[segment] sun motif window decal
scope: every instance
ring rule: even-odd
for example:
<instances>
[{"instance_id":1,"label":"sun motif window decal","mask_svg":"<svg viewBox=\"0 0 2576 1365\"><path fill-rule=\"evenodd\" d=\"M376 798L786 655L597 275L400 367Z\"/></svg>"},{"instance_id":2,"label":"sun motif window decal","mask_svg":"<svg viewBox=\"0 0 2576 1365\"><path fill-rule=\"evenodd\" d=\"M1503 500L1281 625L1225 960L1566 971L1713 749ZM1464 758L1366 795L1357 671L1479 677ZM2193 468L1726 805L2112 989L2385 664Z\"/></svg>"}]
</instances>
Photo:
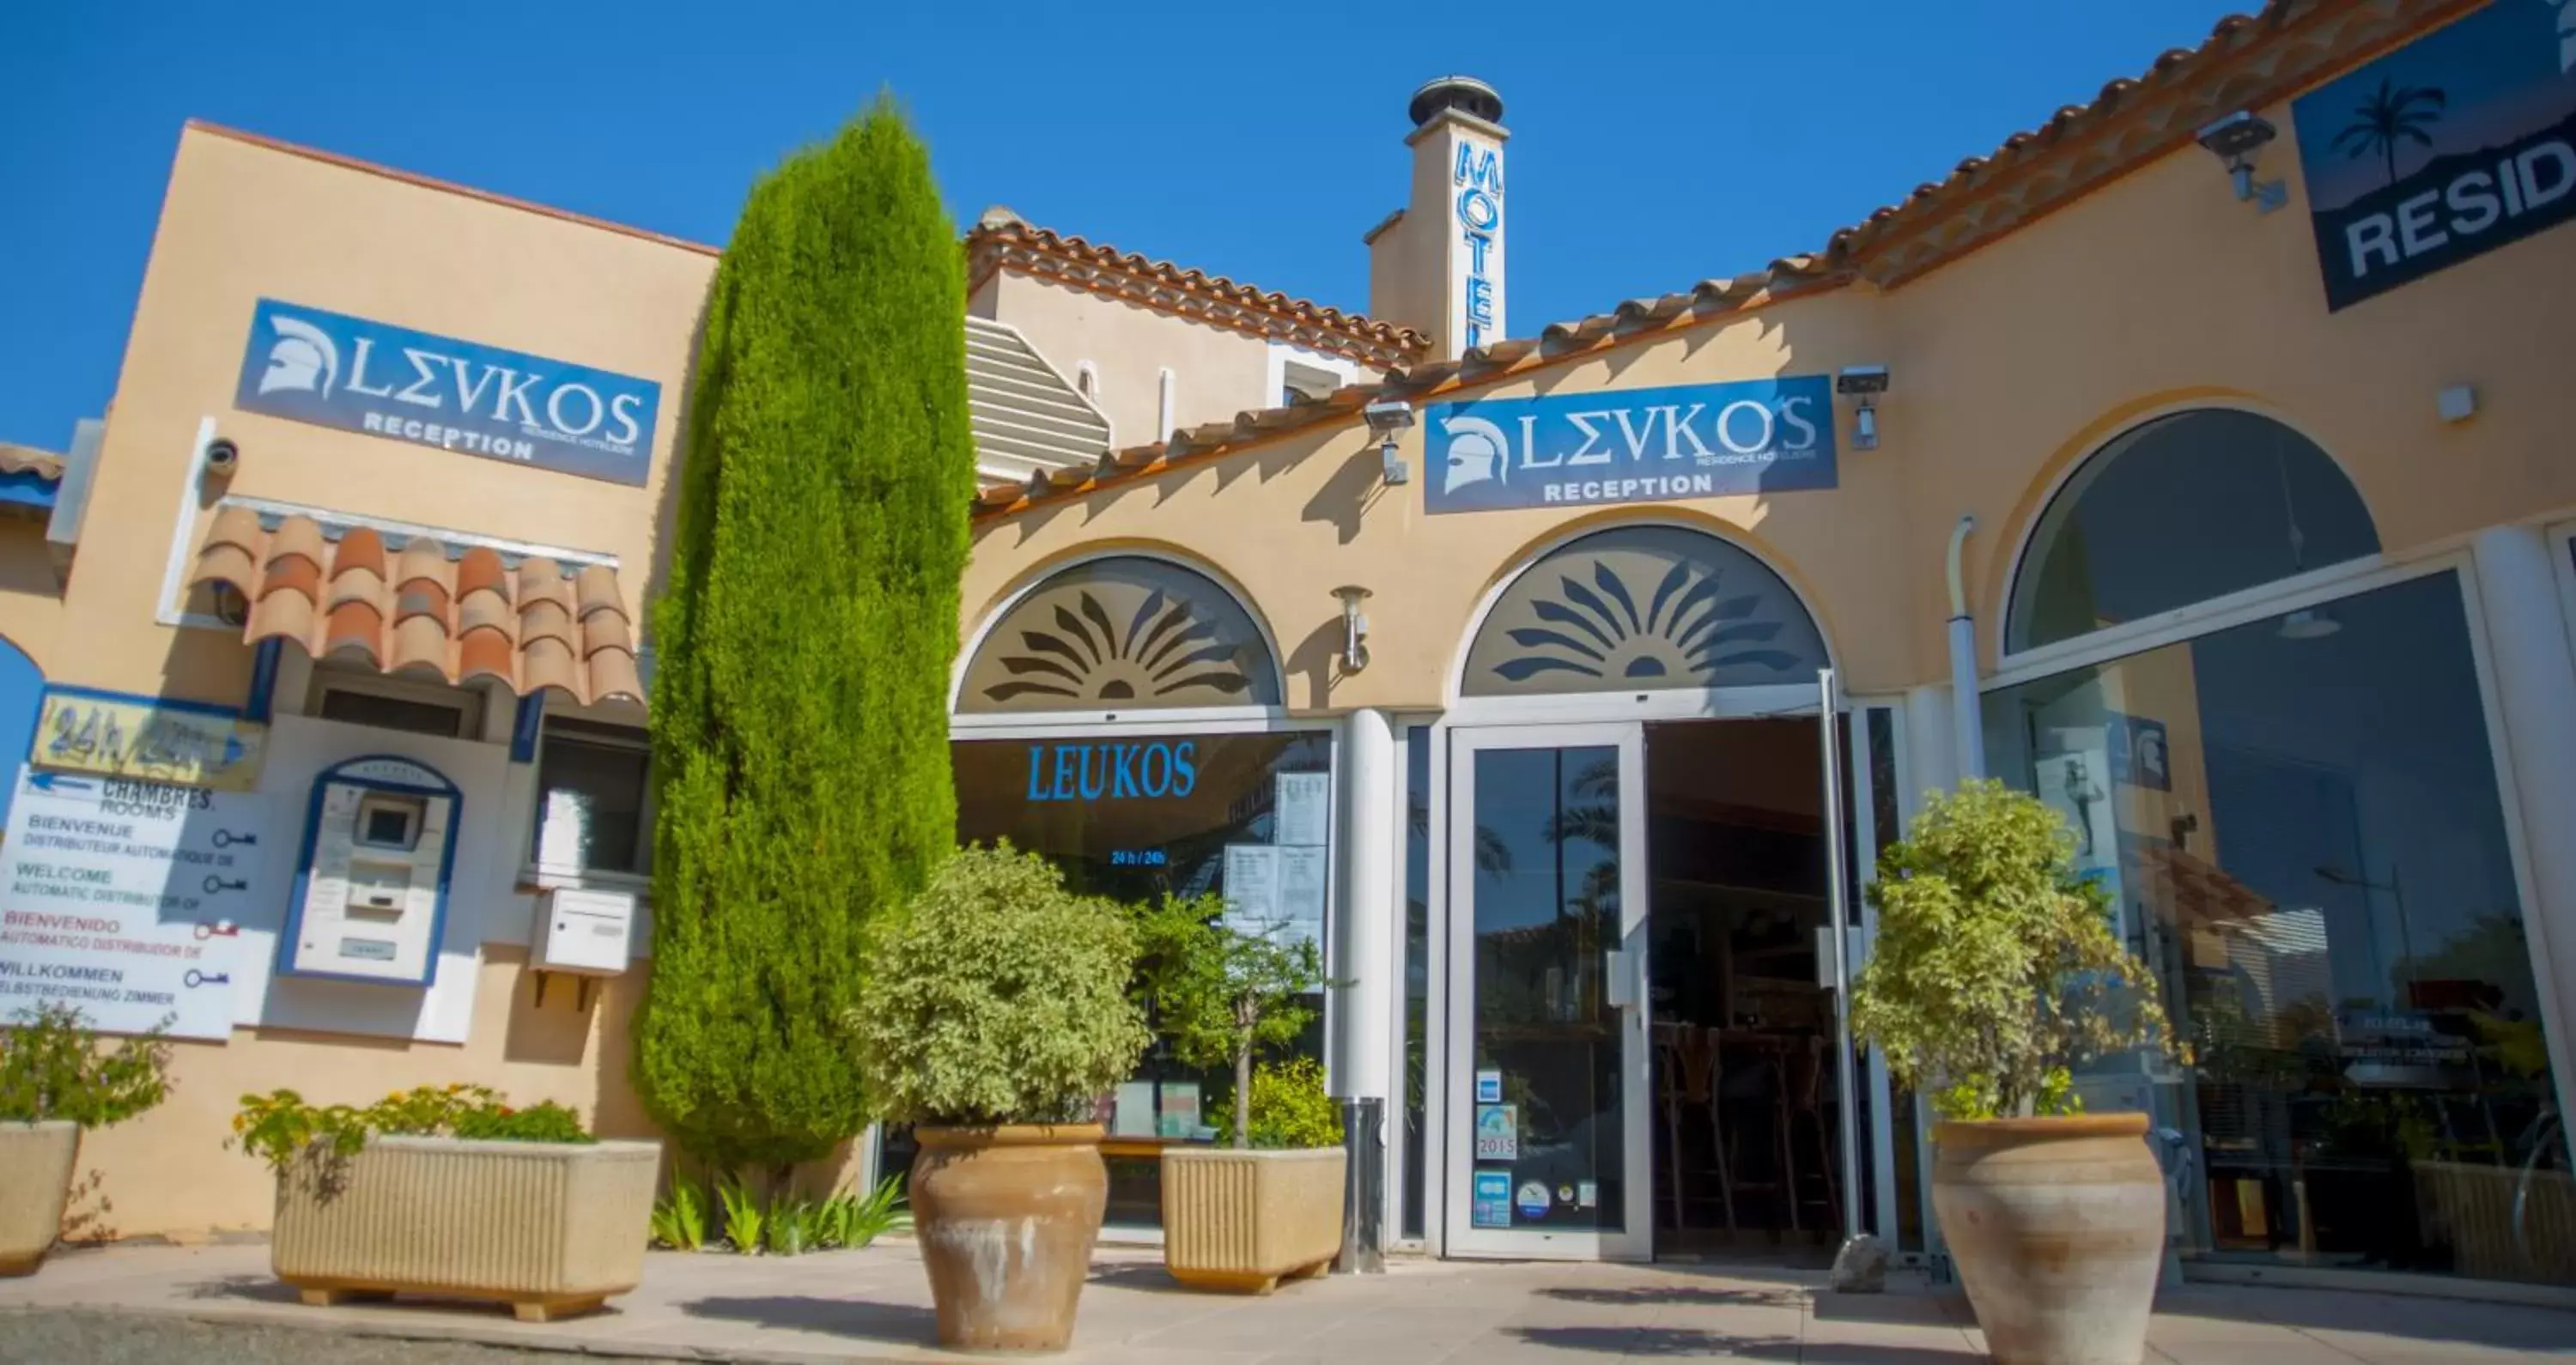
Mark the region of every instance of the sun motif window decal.
<instances>
[{"instance_id":1,"label":"sun motif window decal","mask_svg":"<svg viewBox=\"0 0 2576 1365\"><path fill-rule=\"evenodd\" d=\"M970 665L959 703L965 711L1089 710L1104 706L1163 707L1277 704L1280 689L1271 655L1247 613L1215 582L1178 566L1134 555L1082 563L1057 575L1023 598L990 630Z\"/></svg>"},{"instance_id":2,"label":"sun motif window decal","mask_svg":"<svg viewBox=\"0 0 2576 1365\"><path fill-rule=\"evenodd\" d=\"M1778 575L1740 548L1701 533L1665 526L1636 526L1603 531L1562 546L1522 573L1497 602L1470 651L1465 690L1469 695L1511 695L1796 683L1809 680L1826 659L1820 635L1806 612Z\"/></svg>"}]
</instances>

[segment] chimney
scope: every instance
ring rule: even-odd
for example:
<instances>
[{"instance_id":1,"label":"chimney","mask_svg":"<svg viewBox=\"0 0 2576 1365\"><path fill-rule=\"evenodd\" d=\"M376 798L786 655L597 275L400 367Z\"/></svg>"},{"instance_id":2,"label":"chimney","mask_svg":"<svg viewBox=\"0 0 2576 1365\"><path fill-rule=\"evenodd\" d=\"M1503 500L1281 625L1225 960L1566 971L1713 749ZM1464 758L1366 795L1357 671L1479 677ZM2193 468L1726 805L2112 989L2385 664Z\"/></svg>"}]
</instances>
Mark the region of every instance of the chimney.
<instances>
[{"instance_id":1,"label":"chimney","mask_svg":"<svg viewBox=\"0 0 2576 1365\"><path fill-rule=\"evenodd\" d=\"M1413 165L1409 202L1365 236L1370 249L1370 313L1378 319L1417 329L1431 338L1433 359L1451 359L1504 338L1504 201L1502 101L1492 87L1471 77L1451 75L1429 82L1414 93L1409 104Z\"/></svg>"}]
</instances>

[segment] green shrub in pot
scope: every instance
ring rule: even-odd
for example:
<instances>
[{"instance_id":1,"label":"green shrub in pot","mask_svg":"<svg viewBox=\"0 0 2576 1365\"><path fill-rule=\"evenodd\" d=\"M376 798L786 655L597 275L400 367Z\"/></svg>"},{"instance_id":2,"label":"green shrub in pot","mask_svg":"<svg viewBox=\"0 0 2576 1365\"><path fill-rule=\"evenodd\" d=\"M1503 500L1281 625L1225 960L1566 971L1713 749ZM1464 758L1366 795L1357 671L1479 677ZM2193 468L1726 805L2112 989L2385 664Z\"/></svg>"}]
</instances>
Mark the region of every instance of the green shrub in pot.
<instances>
[{"instance_id":1,"label":"green shrub in pot","mask_svg":"<svg viewBox=\"0 0 2576 1365\"><path fill-rule=\"evenodd\" d=\"M168 1094L171 1046L159 1030L104 1046L75 1007L46 1003L14 1012L0 1028L0 1277L33 1273L61 1231L82 1131L121 1123L158 1105Z\"/></svg>"},{"instance_id":2,"label":"green shrub in pot","mask_svg":"<svg viewBox=\"0 0 2576 1365\"><path fill-rule=\"evenodd\" d=\"M1052 863L1002 844L959 851L905 911L889 917L871 937L864 1000L848 1017L861 1081L880 1118L950 1128L1088 1121L1101 1097L1127 1076L1149 1040L1144 1023L1125 991L1135 960L1135 939L1116 903L1070 893Z\"/></svg>"},{"instance_id":3,"label":"green shrub in pot","mask_svg":"<svg viewBox=\"0 0 2576 1365\"><path fill-rule=\"evenodd\" d=\"M1129 1074L1150 1038L1129 989L1137 947L1125 913L1113 902L1073 894L1050 862L1004 844L958 852L908 907L871 927L863 1004L846 1015L860 1083L882 1119L915 1123L922 1150L912 1171L911 1200L943 1345L984 1350L1059 1350L1066 1344L1105 1206L1107 1177L1099 1152L1099 1100Z\"/></svg>"},{"instance_id":4,"label":"green shrub in pot","mask_svg":"<svg viewBox=\"0 0 2576 1365\"><path fill-rule=\"evenodd\" d=\"M1994 781L1974 781L1929 800L1902 840L1885 851L1868 894L1879 924L1870 959L1855 979L1850 1018L1855 1037L1879 1049L1900 1083L1925 1091L1935 1111L1934 1209L1998 1365L2131 1365L2140 1358L2164 1243L2165 1185L2142 1112L2084 1116L2074 1078L2091 1063L2127 1055L2153 1058L2168 1049L2168 1031L2153 973L2120 942L2109 891L2075 864L2076 836L2054 808Z\"/></svg>"}]
</instances>

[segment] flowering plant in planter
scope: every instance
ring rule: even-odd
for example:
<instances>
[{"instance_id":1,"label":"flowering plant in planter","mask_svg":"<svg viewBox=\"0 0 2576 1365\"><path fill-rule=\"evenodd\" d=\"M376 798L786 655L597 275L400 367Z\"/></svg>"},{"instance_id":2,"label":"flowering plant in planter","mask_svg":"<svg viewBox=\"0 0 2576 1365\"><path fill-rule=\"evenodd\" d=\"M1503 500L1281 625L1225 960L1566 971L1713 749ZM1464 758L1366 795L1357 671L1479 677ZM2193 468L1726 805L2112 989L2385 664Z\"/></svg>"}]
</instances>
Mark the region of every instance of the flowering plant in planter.
<instances>
[{"instance_id":1,"label":"flowering plant in planter","mask_svg":"<svg viewBox=\"0 0 2576 1365\"><path fill-rule=\"evenodd\" d=\"M243 1097L232 1127L241 1148L281 1172L318 1143L340 1158L356 1154L370 1136L417 1136L587 1145L596 1142L572 1110L552 1101L515 1109L490 1087L458 1083L393 1092L365 1109L344 1105L316 1106L289 1088Z\"/></svg>"},{"instance_id":2,"label":"flowering plant in planter","mask_svg":"<svg viewBox=\"0 0 2576 1365\"><path fill-rule=\"evenodd\" d=\"M278 1175L272 1262L278 1277L298 1287L309 1304L410 1290L503 1300L528 1321L598 1308L607 1296L631 1289L639 1279L660 1159L658 1142L599 1142L571 1109L551 1102L515 1108L489 1087L461 1084L395 1091L370 1106L313 1105L291 1089L244 1097L229 1142L270 1165Z\"/></svg>"}]
</instances>

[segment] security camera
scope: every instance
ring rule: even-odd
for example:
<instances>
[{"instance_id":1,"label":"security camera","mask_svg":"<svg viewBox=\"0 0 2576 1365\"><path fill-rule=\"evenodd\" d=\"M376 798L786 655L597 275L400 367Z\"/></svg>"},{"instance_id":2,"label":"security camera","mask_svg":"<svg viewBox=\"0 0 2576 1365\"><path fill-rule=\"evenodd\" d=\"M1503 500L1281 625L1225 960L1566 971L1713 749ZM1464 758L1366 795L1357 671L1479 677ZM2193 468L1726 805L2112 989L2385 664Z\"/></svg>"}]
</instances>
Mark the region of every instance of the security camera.
<instances>
[{"instance_id":1,"label":"security camera","mask_svg":"<svg viewBox=\"0 0 2576 1365\"><path fill-rule=\"evenodd\" d=\"M207 443L204 453L204 462L207 473L217 477L229 476L237 469L240 457L237 444L228 438L216 438Z\"/></svg>"}]
</instances>

